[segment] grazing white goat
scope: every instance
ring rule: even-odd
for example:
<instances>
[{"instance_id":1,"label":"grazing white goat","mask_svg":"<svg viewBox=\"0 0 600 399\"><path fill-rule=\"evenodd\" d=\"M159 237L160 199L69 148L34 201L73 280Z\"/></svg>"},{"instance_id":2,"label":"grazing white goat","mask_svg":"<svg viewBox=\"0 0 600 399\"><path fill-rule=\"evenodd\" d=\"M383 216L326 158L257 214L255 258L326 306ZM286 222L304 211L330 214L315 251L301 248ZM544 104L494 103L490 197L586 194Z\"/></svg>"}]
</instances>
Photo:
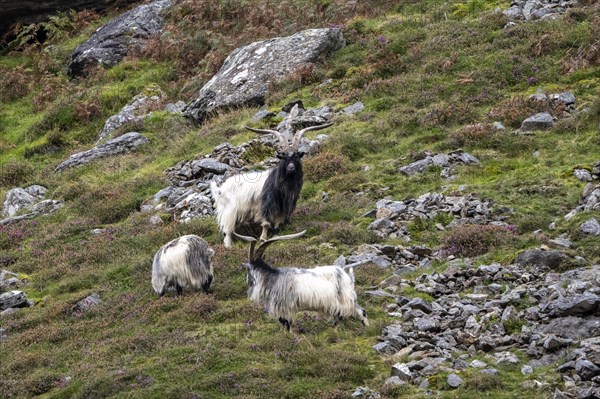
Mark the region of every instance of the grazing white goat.
<instances>
[{"instance_id":1,"label":"grazing white goat","mask_svg":"<svg viewBox=\"0 0 600 399\"><path fill-rule=\"evenodd\" d=\"M152 274L152 285L156 293L161 297L170 288L175 288L177 294L181 294L184 288L190 288L201 289L207 293L213 278L213 268L212 259L214 255L214 250L210 248L207 242L198 236L194 235L186 235L173 240L161 247L154 256Z\"/></svg>"},{"instance_id":2,"label":"grazing white goat","mask_svg":"<svg viewBox=\"0 0 600 399\"><path fill-rule=\"evenodd\" d=\"M303 134L309 131L323 129L332 125L331 123L322 125L309 127L296 132L290 143L283 133L273 130L266 130L246 128L254 132L274 134L279 140L279 148L277 152L278 165L266 171L255 171L231 176L222 183L220 188L215 181L210 186L215 203L217 220L224 237L224 246L230 249L232 245L232 234L237 227L246 223L256 223L262 226L261 240L266 240L270 228L277 228L289 219L295 208L303 183L303 174L301 160L304 153L299 151L299 147Z\"/></svg>"},{"instance_id":3,"label":"grazing white goat","mask_svg":"<svg viewBox=\"0 0 600 399\"><path fill-rule=\"evenodd\" d=\"M240 239L250 243L249 260L247 267L248 298L253 301L267 306L269 313L275 318L289 331L295 314L299 311L308 310L321 312L325 314L336 323L343 318L352 317L359 319L365 326L369 325L365 310L357 303L357 296L354 286L354 276L351 268L348 274L343 268L336 266L322 266L309 269L297 268L274 268L263 260L264 251L273 242L301 237L305 231L299 233L283 236L276 236L264 242L255 250L257 239L233 233Z\"/></svg>"}]
</instances>

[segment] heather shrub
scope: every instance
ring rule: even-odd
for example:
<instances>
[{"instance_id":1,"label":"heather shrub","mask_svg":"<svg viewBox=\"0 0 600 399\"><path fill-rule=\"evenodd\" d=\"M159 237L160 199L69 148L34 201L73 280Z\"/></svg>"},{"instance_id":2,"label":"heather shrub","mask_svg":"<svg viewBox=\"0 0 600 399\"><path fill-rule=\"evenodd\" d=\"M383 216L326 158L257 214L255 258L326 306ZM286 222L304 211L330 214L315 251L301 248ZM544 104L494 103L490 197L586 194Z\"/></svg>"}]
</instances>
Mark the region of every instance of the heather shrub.
<instances>
[{"instance_id":1,"label":"heather shrub","mask_svg":"<svg viewBox=\"0 0 600 399\"><path fill-rule=\"evenodd\" d=\"M137 198L131 194L129 187L122 188L114 186L112 187L91 187L78 198L74 205L75 209L82 215L96 218L102 223L108 224L117 222L125 218L131 213L138 209L142 199Z\"/></svg>"},{"instance_id":2,"label":"heather shrub","mask_svg":"<svg viewBox=\"0 0 600 399\"><path fill-rule=\"evenodd\" d=\"M452 228L443 240L442 249L449 255L472 257L481 255L486 253L493 248L507 244L516 238L516 232L514 226L481 225L473 224L466 224Z\"/></svg>"},{"instance_id":3,"label":"heather shrub","mask_svg":"<svg viewBox=\"0 0 600 399\"><path fill-rule=\"evenodd\" d=\"M327 224L321 233L321 237L324 242L329 242L340 243L348 245L356 245L364 243L373 243L377 241L377 236L370 231L365 230L364 228L358 227L346 221L340 221L334 224Z\"/></svg>"},{"instance_id":4,"label":"heather shrub","mask_svg":"<svg viewBox=\"0 0 600 399\"><path fill-rule=\"evenodd\" d=\"M347 172L348 164L347 158L342 155L337 154L330 151L324 151L317 155L306 158L303 163L303 169L307 181L317 182L318 181L324 180L338 174Z\"/></svg>"},{"instance_id":5,"label":"heather shrub","mask_svg":"<svg viewBox=\"0 0 600 399\"><path fill-rule=\"evenodd\" d=\"M485 123L475 123L477 124L467 125L462 127L449 134L450 143L452 147L474 146L483 147L493 147L500 140L499 133L491 124Z\"/></svg>"},{"instance_id":6,"label":"heather shrub","mask_svg":"<svg viewBox=\"0 0 600 399\"><path fill-rule=\"evenodd\" d=\"M548 112L553 116L559 118L568 116L562 103L553 103L549 101L541 101L522 96L516 96L504 100L500 102L489 112L488 117L493 120L500 120L508 126L516 128L520 127L523 120L537 113L544 112Z\"/></svg>"}]
</instances>

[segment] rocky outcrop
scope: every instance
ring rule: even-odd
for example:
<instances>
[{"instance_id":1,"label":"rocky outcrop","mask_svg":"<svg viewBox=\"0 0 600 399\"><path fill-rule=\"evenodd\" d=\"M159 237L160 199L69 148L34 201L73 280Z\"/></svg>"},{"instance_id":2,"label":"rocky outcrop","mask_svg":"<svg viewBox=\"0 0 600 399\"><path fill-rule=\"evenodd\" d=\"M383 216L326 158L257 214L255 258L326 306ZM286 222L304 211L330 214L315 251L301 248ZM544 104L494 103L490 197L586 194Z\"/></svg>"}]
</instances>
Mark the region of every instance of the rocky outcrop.
<instances>
[{"instance_id":1,"label":"rocky outcrop","mask_svg":"<svg viewBox=\"0 0 600 399\"><path fill-rule=\"evenodd\" d=\"M172 4L171 0L158 0L137 7L112 20L98 29L89 40L77 47L71 56L67 71L69 76L76 77L85 75L87 66L100 64L108 67L113 66L121 61L129 51L130 46L141 46L146 40L162 31L164 20L163 16L165 12Z\"/></svg>"},{"instance_id":2,"label":"rocky outcrop","mask_svg":"<svg viewBox=\"0 0 600 399\"><path fill-rule=\"evenodd\" d=\"M600 210L600 184L590 182L584 187L581 198L577 207L564 216L567 221L571 219L579 212L595 210ZM598 179L598 174L592 171L594 179Z\"/></svg>"},{"instance_id":3,"label":"rocky outcrop","mask_svg":"<svg viewBox=\"0 0 600 399\"><path fill-rule=\"evenodd\" d=\"M287 37L281 37L253 43L235 50L228 56L219 72L201 89L196 99L190 102L184 110L184 115L198 121L202 121L219 110L246 105L263 105L270 84L290 76L300 67L306 64L311 63L341 48L346 44L340 29L309 29Z\"/></svg>"},{"instance_id":4,"label":"rocky outcrop","mask_svg":"<svg viewBox=\"0 0 600 399\"><path fill-rule=\"evenodd\" d=\"M45 197L47 190L46 188L38 185L34 185L24 188L16 188L12 189L7 192L3 206L2 213L2 217L12 217L21 212L32 207L35 203L42 201Z\"/></svg>"},{"instance_id":5,"label":"rocky outcrop","mask_svg":"<svg viewBox=\"0 0 600 399\"><path fill-rule=\"evenodd\" d=\"M444 230L455 225L464 224L485 224L508 225L504 222L508 217L507 213L511 213L511 209L494 209L491 200L482 200L472 195L468 196L446 196L440 193L426 193L415 199L408 199L404 201L397 201L385 199L377 201L376 220L370 224L369 228L382 238L402 238L407 241L411 241L406 224L415 219L421 219L426 220L435 218L438 214L443 213L453 217L452 221L445 225L439 224L435 226L440 230Z\"/></svg>"},{"instance_id":6,"label":"rocky outcrop","mask_svg":"<svg viewBox=\"0 0 600 399\"><path fill-rule=\"evenodd\" d=\"M11 217L5 218L0 221L0 225L4 225L18 222L23 220L30 219L37 217L42 215L51 213L61 209L64 207L64 202L57 200L52 200L49 199L38 202L29 209L27 213Z\"/></svg>"},{"instance_id":7,"label":"rocky outcrop","mask_svg":"<svg viewBox=\"0 0 600 399\"><path fill-rule=\"evenodd\" d=\"M275 165L278 161L274 156L278 141L271 133L251 140L235 147L229 143L223 143L214 148L212 152L196 159L182 161L164 171L171 185L160 190L149 203L141 206L149 212L167 212L173 214L175 220L183 222L212 215L214 211L210 183L214 181L219 182L227 177L250 169L257 166L268 168ZM333 109L326 107L291 112L281 111L280 114L284 119L278 131L286 132L287 127L298 128L328 122L333 116ZM310 155L317 153L321 145L329 137L320 133L314 141L303 137L300 146L300 150ZM263 154L265 158L257 163L252 159Z\"/></svg>"},{"instance_id":8,"label":"rocky outcrop","mask_svg":"<svg viewBox=\"0 0 600 399\"><path fill-rule=\"evenodd\" d=\"M99 145L89 150L71 155L68 159L57 166L54 172L60 172L69 168L83 166L95 160L112 156L128 153L136 150L141 146L149 143L149 139L137 132L130 132Z\"/></svg>"},{"instance_id":9,"label":"rocky outcrop","mask_svg":"<svg viewBox=\"0 0 600 399\"><path fill-rule=\"evenodd\" d=\"M523 20L527 21L550 18L554 18L563 13L578 2L575 0L513 0L511 3L510 8L504 11L505 15L514 20Z\"/></svg>"},{"instance_id":10,"label":"rocky outcrop","mask_svg":"<svg viewBox=\"0 0 600 399\"><path fill-rule=\"evenodd\" d=\"M0 225L14 223L22 220L29 219L45 214L53 212L64 207L64 203L61 201L45 199L47 188L37 185L33 185L26 188L16 188L8 191L3 206L2 215L4 219L0 220Z\"/></svg>"},{"instance_id":11,"label":"rocky outcrop","mask_svg":"<svg viewBox=\"0 0 600 399\"><path fill-rule=\"evenodd\" d=\"M28 301L25 295L22 291L18 291L14 290L0 294L0 311L5 311L6 309L13 308L29 307L31 305Z\"/></svg>"},{"instance_id":12,"label":"rocky outcrop","mask_svg":"<svg viewBox=\"0 0 600 399\"><path fill-rule=\"evenodd\" d=\"M424 158L403 166L399 170L400 172L408 176L424 173L429 166L436 166L442 168L441 174L442 178L451 179L455 178L455 166L463 164L464 165L479 165L480 163L478 159L472 155L461 150L457 150L446 154L426 154Z\"/></svg>"},{"instance_id":13,"label":"rocky outcrop","mask_svg":"<svg viewBox=\"0 0 600 399\"><path fill-rule=\"evenodd\" d=\"M385 307L394 322L382 329L380 340L373 348L383 356L405 360L390 367L390 376L420 387L426 387L428 377L438 374L446 374L449 387L456 388L462 384L462 376L470 376L475 373L497 374L502 376L502 371L494 367L504 364L520 367L524 376L528 376L537 368L555 364L565 383L566 397L595 397L600 391L600 384L596 377L600 374L600 342L599 293L600 265L572 270L562 273L531 273L523 266L494 264L475 267L470 262L449 262L447 271L426 273L415 279L404 279L395 275L380 284L389 304ZM407 289L429 295L431 299L409 298L394 293L401 289ZM535 384L526 378L524 384ZM520 351L523 356L516 356L514 351Z\"/></svg>"}]
</instances>

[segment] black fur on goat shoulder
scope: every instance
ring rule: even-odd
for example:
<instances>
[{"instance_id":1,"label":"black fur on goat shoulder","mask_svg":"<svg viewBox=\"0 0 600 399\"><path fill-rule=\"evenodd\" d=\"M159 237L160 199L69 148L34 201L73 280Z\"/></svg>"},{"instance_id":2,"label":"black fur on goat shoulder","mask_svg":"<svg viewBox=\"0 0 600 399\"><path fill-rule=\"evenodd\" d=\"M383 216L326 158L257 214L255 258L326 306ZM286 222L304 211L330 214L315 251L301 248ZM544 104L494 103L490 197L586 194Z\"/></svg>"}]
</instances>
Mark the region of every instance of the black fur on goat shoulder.
<instances>
[{"instance_id":1,"label":"black fur on goat shoulder","mask_svg":"<svg viewBox=\"0 0 600 399\"><path fill-rule=\"evenodd\" d=\"M291 153L278 154L279 163L269 175L263 188L262 194L261 209L262 217L274 226L281 221L287 221L295 209L303 183L303 175L301 159L304 153L300 152L289 152Z\"/></svg>"}]
</instances>

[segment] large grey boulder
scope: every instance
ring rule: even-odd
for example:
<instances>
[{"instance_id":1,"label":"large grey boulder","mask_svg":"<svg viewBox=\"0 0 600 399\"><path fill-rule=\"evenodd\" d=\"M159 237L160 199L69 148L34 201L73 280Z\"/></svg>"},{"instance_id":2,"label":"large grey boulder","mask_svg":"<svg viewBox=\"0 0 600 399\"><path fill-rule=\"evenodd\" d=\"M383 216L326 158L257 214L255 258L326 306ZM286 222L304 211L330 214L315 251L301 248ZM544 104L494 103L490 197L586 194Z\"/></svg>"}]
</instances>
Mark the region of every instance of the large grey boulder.
<instances>
[{"instance_id":1,"label":"large grey boulder","mask_svg":"<svg viewBox=\"0 0 600 399\"><path fill-rule=\"evenodd\" d=\"M15 188L8 191L5 198L2 211L2 215L4 218L11 217L24 210L29 209L36 203L44 199L47 189L44 187L37 185L33 185L25 188Z\"/></svg>"},{"instance_id":2,"label":"large grey boulder","mask_svg":"<svg viewBox=\"0 0 600 399\"><path fill-rule=\"evenodd\" d=\"M580 315L588 314L596 312L600 304L600 297L594 294L585 293L574 297L558 299L549 303L546 310L549 311L550 316L557 317Z\"/></svg>"},{"instance_id":3,"label":"large grey boulder","mask_svg":"<svg viewBox=\"0 0 600 399\"><path fill-rule=\"evenodd\" d=\"M196 99L190 102L184 110L184 115L198 121L202 121L218 110L246 105L263 105L270 84L290 76L293 72L306 63L310 63L343 47L345 43L342 33L339 29L311 29L299 32L291 36L275 38L263 41L255 42L235 50L228 56L221 69L200 91Z\"/></svg>"},{"instance_id":4,"label":"large grey boulder","mask_svg":"<svg viewBox=\"0 0 600 399\"><path fill-rule=\"evenodd\" d=\"M568 257L563 253L557 250L553 250L531 249L532 250L527 250L518 255L515 262L521 265L527 265L545 268L555 269L568 260Z\"/></svg>"},{"instance_id":5,"label":"large grey boulder","mask_svg":"<svg viewBox=\"0 0 600 399\"><path fill-rule=\"evenodd\" d=\"M68 159L57 166L54 172L60 172L68 168L77 167L87 164L95 160L107 157L128 153L136 150L143 145L149 143L149 139L137 132L130 132L99 145L89 150L71 155Z\"/></svg>"},{"instance_id":6,"label":"large grey boulder","mask_svg":"<svg viewBox=\"0 0 600 399\"><path fill-rule=\"evenodd\" d=\"M553 125L553 118L550 114L546 112L542 112L534 115L526 119L522 122L521 129L522 131L526 131L545 130L550 129Z\"/></svg>"},{"instance_id":7,"label":"large grey boulder","mask_svg":"<svg viewBox=\"0 0 600 399\"><path fill-rule=\"evenodd\" d=\"M163 28L165 10L172 5L171 0L157 0L150 3L139 6L110 21L98 29L89 40L77 47L71 55L71 59L67 70L68 76L75 77L85 75L86 66L100 64L106 66L113 66L121 61L129 51L130 46L140 46L149 38L160 33Z\"/></svg>"},{"instance_id":8,"label":"large grey boulder","mask_svg":"<svg viewBox=\"0 0 600 399\"><path fill-rule=\"evenodd\" d=\"M540 326L540 332L547 334L554 334L560 337L575 340L577 340L600 336L600 317L591 316L584 318L573 316L566 316L568 317L563 317L551 319L548 324Z\"/></svg>"}]
</instances>

